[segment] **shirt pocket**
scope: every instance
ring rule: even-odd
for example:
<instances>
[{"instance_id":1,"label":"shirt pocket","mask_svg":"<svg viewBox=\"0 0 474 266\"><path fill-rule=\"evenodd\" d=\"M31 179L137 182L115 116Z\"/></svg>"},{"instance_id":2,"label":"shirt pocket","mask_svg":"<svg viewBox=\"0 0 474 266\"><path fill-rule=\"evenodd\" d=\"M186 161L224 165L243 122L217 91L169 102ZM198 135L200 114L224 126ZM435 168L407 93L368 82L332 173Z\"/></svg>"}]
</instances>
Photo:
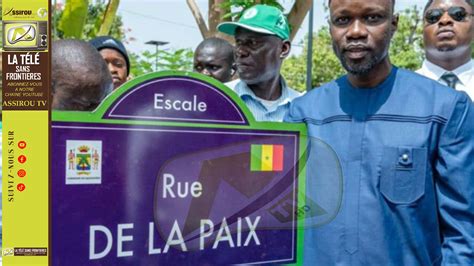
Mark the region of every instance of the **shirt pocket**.
<instances>
[{"instance_id":1,"label":"shirt pocket","mask_svg":"<svg viewBox=\"0 0 474 266\"><path fill-rule=\"evenodd\" d=\"M389 202L396 204L409 204L414 202L423 196L425 192L426 166L427 164L427 148L401 147L384 147L382 160L381 161L380 184L380 191Z\"/></svg>"}]
</instances>

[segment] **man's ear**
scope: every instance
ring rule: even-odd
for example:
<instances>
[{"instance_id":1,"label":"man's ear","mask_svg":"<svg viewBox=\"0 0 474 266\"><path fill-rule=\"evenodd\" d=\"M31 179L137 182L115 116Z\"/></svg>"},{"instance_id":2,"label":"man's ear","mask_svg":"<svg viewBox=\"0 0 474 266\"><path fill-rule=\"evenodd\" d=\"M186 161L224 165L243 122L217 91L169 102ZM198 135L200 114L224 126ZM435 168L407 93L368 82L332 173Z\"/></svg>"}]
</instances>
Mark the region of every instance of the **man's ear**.
<instances>
[{"instance_id":1,"label":"man's ear","mask_svg":"<svg viewBox=\"0 0 474 266\"><path fill-rule=\"evenodd\" d=\"M391 35L393 36L396 32L398 28L399 16L399 14L394 14L392 19L391 26Z\"/></svg>"},{"instance_id":2,"label":"man's ear","mask_svg":"<svg viewBox=\"0 0 474 266\"><path fill-rule=\"evenodd\" d=\"M231 70L231 75L232 77L236 74L237 70L237 65L234 63L232 63Z\"/></svg>"},{"instance_id":3,"label":"man's ear","mask_svg":"<svg viewBox=\"0 0 474 266\"><path fill-rule=\"evenodd\" d=\"M290 41L286 40L282 42L282 47L280 57L282 59L287 58L290 53L291 49L291 45Z\"/></svg>"}]
</instances>

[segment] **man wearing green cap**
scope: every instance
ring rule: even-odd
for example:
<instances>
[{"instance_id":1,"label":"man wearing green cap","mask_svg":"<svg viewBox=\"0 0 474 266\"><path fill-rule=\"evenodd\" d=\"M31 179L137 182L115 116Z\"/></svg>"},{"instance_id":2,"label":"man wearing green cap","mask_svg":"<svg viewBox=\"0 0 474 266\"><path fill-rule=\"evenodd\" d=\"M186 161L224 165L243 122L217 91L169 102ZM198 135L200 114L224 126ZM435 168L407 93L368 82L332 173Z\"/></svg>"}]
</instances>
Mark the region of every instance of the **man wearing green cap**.
<instances>
[{"instance_id":1,"label":"man wearing green cap","mask_svg":"<svg viewBox=\"0 0 474 266\"><path fill-rule=\"evenodd\" d=\"M288 110L290 101L299 96L298 92L288 87L280 73L282 62L289 54L291 47L289 39L290 31L286 16L277 8L264 5L255 5L245 11L238 22L223 22L218 27L218 31L234 36L236 45L235 54L235 61L240 79L226 84L230 87L242 98L258 121L282 121L285 114Z\"/></svg>"}]
</instances>

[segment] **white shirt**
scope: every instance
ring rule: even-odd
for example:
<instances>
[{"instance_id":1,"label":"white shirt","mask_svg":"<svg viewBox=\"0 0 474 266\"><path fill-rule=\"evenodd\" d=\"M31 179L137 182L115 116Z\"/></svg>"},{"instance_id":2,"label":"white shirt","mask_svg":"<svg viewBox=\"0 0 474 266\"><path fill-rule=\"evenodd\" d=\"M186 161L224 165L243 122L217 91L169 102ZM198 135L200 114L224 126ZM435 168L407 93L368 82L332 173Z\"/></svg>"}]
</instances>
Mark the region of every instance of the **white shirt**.
<instances>
[{"instance_id":1,"label":"white shirt","mask_svg":"<svg viewBox=\"0 0 474 266\"><path fill-rule=\"evenodd\" d=\"M281 94L280 98L274 101L267 101L260 98L256 96L252 90L247 86L247 84L239 79L224 84L237 93L252 113L256 121L275 121L282 122L284 117L286 113L289 109L290 102L294 99L302 95L302 94L288 87L284 79L281 77L282 96Z\"/></svg>"},{"instance_id":2,"label":"white shirt","mask_svg":"<svg viewBox=\"0 0 474 266\"><path fill-rule=\"evenodd\" d=\"M463 65L449 72L454 73L458 77L459 81L456 85L456 90L465 91L469 95L472 100L474 100L474 61L472 58L470 61ZM439 66L432 63L427 60L424 60L422 68L416 71L417 73L437 81L445 85L447 85L445 81L440 79L443 74L448 71L444 69Z\"/></svg>"}]
</instances>

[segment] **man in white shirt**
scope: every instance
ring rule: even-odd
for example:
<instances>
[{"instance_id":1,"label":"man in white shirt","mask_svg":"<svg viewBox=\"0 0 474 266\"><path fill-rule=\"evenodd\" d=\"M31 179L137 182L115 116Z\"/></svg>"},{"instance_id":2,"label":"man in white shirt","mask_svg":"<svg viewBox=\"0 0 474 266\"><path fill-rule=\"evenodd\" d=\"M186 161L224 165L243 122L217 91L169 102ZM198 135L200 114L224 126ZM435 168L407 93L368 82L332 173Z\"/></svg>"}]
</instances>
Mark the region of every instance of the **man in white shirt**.
<instances>
[{"instance_id":1,"label":"man in white shirt","mask_svg":"<svg viewBox=\"0 0 474 266\"><path fill-rule=\"evenodd\" d=\"M289 54L291 49L289 24L286 17L278 8L265 5L256 5L244 11L238 22L225 22L218 25L218 30L234 37L236 45L234 57L240 79L225 84L235 91L246 104L257 121L281 121L288 110L292 100L301 94L288 87L280 72L283 61Z\"/></svg>"},{"instance_id":2,"label":"man in white shirt","mask_svg":"<svg viewBox=\"0 0 474 266\"><path fill-rule=\"evenodd\" d=\"M438 81L443 84L458 90L464 91L469 95L471 99L474 99L474 61L471 57L472 50L471 46L474 36L473 0L429 0L424 11L424 39L426 58L421 69L417 71L420 74Z\"/></svg>"}]
</instances>

